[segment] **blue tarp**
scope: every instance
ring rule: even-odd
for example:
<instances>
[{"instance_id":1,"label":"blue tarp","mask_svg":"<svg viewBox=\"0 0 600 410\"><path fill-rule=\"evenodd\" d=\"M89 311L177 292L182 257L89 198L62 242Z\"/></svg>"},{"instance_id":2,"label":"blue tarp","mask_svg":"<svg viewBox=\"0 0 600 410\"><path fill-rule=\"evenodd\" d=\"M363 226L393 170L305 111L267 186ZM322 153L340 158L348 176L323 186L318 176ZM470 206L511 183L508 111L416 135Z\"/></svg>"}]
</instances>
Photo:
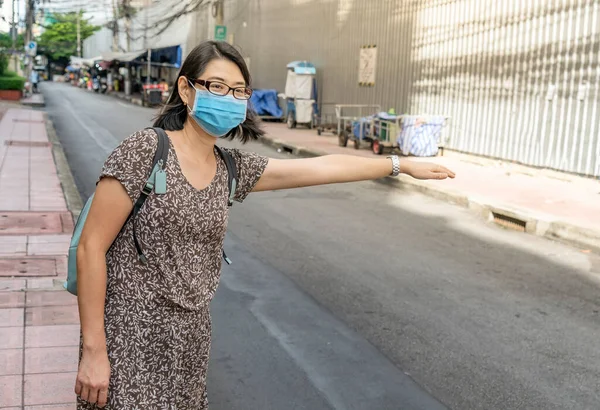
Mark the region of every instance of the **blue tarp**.
<instances>
[{"instance_id":1,"label":"blue tarp","mask_svg":"<svg viewBox=\"0 0 600 410\"><path fill-rule=\"evenodd\" d=\"M250 100L251 108L260 116L271 116L279 118L282 117L283 113L278 103L278 98L276 90L254 90Z\"/></svg>"},{"instance_id":2,"label":"blue tarp","mask_svg":"<svg viewBox=\"0 0 600 410\"><path fill-rule=\"evenodd\" d=\"M353 133L355 137L361 140L366 138L370 133L370 127L373 116L369 116L367 117L363 117L358 120L353 122ZM362 129L362 135L360 134Z\"/></svg>"},{"instance_id":3,"label":"blue tarp","mask_svg":"<svg viewBox=\"0 0 600 410\"><path fill-rule=\"evenodd\" d=\"M171 65L176 68L180 68L182 61L182 50L180 46L174 46L165 48L153 49L151 51L151 63L167 64ZM141 58L145 57L143 54Z\"/></svg>"},{"instance_id":4,"label":"blue tarp","mask_svg":"<svg viewBox=\"0 0 600 410\"><path fill-rule=\"evenodd\" d=\"M384 120L390 121L394 121L399 117L396 115L390 114L386 112L380 112L374 116L363 117L358 120L353 122L353 133L355 137L362 140L369 136L371 123L374 118ZM362 123L362 135L360 135L361 127Z\"/></svg>"}]
</instances>

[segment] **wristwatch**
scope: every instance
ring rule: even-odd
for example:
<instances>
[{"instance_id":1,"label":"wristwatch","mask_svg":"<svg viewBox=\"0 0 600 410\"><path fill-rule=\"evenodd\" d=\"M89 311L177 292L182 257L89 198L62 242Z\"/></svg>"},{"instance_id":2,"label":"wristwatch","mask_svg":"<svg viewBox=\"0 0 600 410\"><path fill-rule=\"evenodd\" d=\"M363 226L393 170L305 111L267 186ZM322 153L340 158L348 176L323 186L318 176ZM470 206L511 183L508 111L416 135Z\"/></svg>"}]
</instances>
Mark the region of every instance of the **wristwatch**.
<instances>
[{"instance_id":1,"label":"wristwatch","mask_svg":"<svg viewBox=\"0 0 600 410\"><path fill-rule=\"evenodd\" d=\"M388 157L392 162L392 172L390 175L395 177L399 175L400 173L400 160L398 156L397 155L393 155Z\"/></svg>"}]
</instances>

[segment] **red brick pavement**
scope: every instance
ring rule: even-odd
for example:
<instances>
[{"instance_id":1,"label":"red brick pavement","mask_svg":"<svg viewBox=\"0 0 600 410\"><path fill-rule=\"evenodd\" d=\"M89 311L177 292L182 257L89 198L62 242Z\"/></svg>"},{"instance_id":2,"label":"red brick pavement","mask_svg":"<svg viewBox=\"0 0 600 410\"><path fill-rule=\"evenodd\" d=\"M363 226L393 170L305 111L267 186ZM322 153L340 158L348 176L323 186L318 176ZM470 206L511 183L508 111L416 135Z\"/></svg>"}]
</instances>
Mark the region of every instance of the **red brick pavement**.
<instances>
[{"instance_id":1,"label":"red brick pavement","mask_svg":"<svg viewBox=\"0 0 600 410\"><path fill-rule=\"evenodd\" d=\"M0 123L0 410L66 410L75 408L74 382L77 369L79 326L76 298L62 289L61 284L66 275L66 260L68 245L73 227L72 217L66 205L46 131L44 118L41 112L10 107L4 114Z\"/></svg>"}]
</instances>

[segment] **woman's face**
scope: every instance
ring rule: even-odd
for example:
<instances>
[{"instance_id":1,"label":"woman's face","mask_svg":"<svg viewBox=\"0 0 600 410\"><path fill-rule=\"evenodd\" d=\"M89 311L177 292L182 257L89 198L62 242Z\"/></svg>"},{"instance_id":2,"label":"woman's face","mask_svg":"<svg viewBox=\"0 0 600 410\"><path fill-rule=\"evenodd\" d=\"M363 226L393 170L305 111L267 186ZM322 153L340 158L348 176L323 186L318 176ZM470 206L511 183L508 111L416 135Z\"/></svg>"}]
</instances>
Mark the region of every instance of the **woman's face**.
<instances>
[{"instance_id":1,"label":"woman's face","mask_svg":"<svg viewBox=\"0 0 600 410\"><path fill-rule=\"evenodd\" d=\"M246 86L245 80L239 67L234 63L226 59L213 59L206 67L204 72L199 78L191 78L189 79L193 84L194 80L202 80L223 83L233 88ZM194 104L195 90L185 77L180 77L178 81L180 95L184 103L191 108ZM205 89L201 85L194 83L194 87L198 89Z\"/></svg>"}]
</instances>

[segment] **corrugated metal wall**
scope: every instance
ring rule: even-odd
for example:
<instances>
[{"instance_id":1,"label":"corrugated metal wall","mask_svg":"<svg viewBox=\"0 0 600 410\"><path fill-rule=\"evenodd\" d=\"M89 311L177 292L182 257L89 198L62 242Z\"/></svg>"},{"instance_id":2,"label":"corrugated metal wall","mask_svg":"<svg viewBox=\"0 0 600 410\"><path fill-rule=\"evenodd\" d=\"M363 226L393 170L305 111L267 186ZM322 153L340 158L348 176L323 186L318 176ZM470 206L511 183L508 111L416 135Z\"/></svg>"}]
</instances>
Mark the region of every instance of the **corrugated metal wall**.
<instances>
[{"instance_id":1,"label":"corrugated metal wall","mask_svg":"<svg viewBox=\"0 0 600 410\"><path fill-rule=\"evenodd\" d=\"M388 107L408 107L414 72L410 58L413 32L411 12L416 10L415 2L381 0L228 0L225 15L228 30L234 33L234 43L242 48L244 55L250 58L250 64L256 87L284 89L286 74L286 64L294 60L309 60L319 67L319 80L321 103L376 103ZM362 45L373 45L378 46L377 81L375 87L358 87L359 50Z\"/></svg>"},{"instance_id":2,"label":"corrugated metal wall","mask_svg":"<svg viewBox=\"0 0 600 410\"><path fill-rule=\"evenodd\" d=\"M600 150L598 106L600 78L600 13L598 0L527 0L517 1L470 0L421 2L415 21L416 36L411 55L420 73L413 84L410 109L416 112L442 112L451 116L453 125L450 146L458 150L512 160L531 165L547 167L588 175L600 175Z\"/></svg>"},{"instance_id":3,"label":"corrugated metal wall","mask_svg":"<svg viewBox=\"0 0 600 410\"><path fill-rule=\"evenodd\" d=\"M600 0L226 0L225 22L235 42L249 59L256 87L284 89L286 63L305 58L319 67L320 98L323 103L381 104L384 109L395 108L398 113L441 114L451 116L447 146L456 150L583 174L600 176L600 114L598 110L600 79ZM375 87L358 87L359 50L362 45L378 45L376 81Z\"/></svg>"}]
</instances>

